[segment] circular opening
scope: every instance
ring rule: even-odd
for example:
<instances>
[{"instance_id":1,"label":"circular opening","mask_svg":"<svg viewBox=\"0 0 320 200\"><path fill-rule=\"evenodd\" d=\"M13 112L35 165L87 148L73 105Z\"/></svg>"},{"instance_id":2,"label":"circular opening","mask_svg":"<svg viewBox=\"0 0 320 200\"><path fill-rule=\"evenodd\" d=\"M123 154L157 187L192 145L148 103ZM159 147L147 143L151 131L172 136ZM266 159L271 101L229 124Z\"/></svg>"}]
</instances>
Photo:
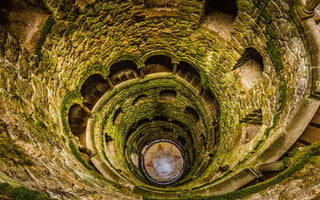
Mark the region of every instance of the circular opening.
<instances>
[{"instance_id":1,"label":"circular opening","mask_svg":"<svg viewBox=\"0 0 320 200\"><path fill-rule=\"evenodd\" d=\"M183 152L180 146L174 142L170 140L160 139L162 140L157 140L148 145L146 149L142 153L141 165L144 173L147 178L153 182L158 184L165 185L171 184L179 179L183 173L185 168L185 163Z\"/></svg>"}]
</instances>

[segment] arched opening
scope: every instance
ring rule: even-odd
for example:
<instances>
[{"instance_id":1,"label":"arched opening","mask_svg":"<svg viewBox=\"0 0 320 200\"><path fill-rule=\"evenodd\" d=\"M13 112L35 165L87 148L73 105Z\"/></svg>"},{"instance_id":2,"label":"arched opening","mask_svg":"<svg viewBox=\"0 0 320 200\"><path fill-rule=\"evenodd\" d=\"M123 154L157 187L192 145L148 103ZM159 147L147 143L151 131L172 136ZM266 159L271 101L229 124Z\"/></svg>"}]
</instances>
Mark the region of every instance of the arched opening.
<instances>
[{"instance_id":1,"label":"arched opening","mask_svg":"<svg viewBox=\"0 0 320 200\"><path fill-rule=\"evenodd\" d=\"M190 64L186 62L182 61L178 64L177 69L177 75L181 77L191 84L194 87L199 91L201 90L201 81L200 76L197 70Z\"/></svg>"},{"instance_id":2,"label":"arched opening","mask_svg":"<svg viewBox=\"0 0 320 200\"><path fill-rule=\"evenodd\" d=\"M149 119L143 119L138 122L136 127L138 127L148 123L149 123L153 122Z\"/></svg>"},{"instance_id":3,"label":"arched opening","mask_svg":"<svg viewBox=\"0 0 320 200\"><path fill-rule=\"evenodd\" d=\"M245 50L245 51L243 55L239 60L235 67L233 68L236 68L235 71L240 77L241 82L244 87L248 89L250 89L254 86L256 82L262 78L263 66L263 59L260 53L255 49L251 47L250 47Z\"/></svg>"},{"instance_id":4,"label":"arched opening","mask_svg":"<svg viewBox=\"0 0 320 200\"><path fill-rule=\"evenodd\" d=\"M154 116L153 121L167 121L167 118L159 116L155 117Z\"/></svg>"},{"instance_id":5,"label":"arched opening","mask_svg":"<svg viewBox=\"0 0 320 200\"><path fill-rule=\"evenodd\" d=\"M139 76L139 71L136 64L132 61L126 60L122 60L111 66L110 71L110 78L113 84L116 85L125 81L132 79L138 78Z\"/></svg>"},{"instance_id":6,"label":"arched opening","mask_svg":"<svg viewBox=\"0 0 320 200\"><path fill-rule=\"evenodd\" d=\"M82 144L86 143L85 142L85 134L87 122L89 116L82 107L78 104L75 104L71 106L68 114L68 119L69 127L73 135L77 136Z\"/></svg>"},{"instance_id":7,"label":"arched opening","mask_svg":"<svg viewBox=\"0 0 320 200\"><path fill-rule=\"evenodd\" d=\"M143 94L141 95L140 95L133 101L132 106L138 105L138 104L142 103L147 100L148 96Z\"/></svg>"},{"instance_id":8,"label":"arched opening","mask_svg":"<svg viewBox=\"0 0 320 200\"><path fill-rule=\"evenodd\" d=\"M177 92L173 90L163 90L161 91L160 91L159 95L159 99L160 101L173 102L176 100Z\"/></svg>"},{"instance_id":9,"label":"arched opening","mask_svg":"<svg viewBox=\"0 0 320 200\"><path fill-rule=\"evenodd\" d=\"M120 108L115 112L113 119L113 123L116 127L117 126L119 125L124 114L123 110Z\"/></svg>"},{"instance_id":10,"label":"arched opening","mask_svg":"<svg viewBox=\"0 0 320 200\"><path fill-rule=\"evenodd\" d=\"M207 0L206 3L206 7L204 19L201 27L205 27L213 31L218 33L221 37L226 38L229 36L232 25L237 15L238 9L236 2L236 0Z\"/></svg>"},{"instance_id":11,"label":"arched opening","mask_svg":"<svg viewBox=\"0 0 320 200\"><path fill-rule=\"evenodd\" d=\"M184 137L179 134L177 138L177 139L181 144L183 147L186 143L186 139L185 141Z\"/></svg>"},{"instance_id":12,"label":"arched opening","mask_svg":"<svg viewBox=\"0 0 320 200\"><path fill-rule=\"evenodd\" d=\"M95 74L91 76L84 82L84 83L81 88L81 94L84 98L84 104L90 109L92 109L95 104L101 97L109 88L105 79L99 74Z\"/></svg>"},{"instance_id":13,"label":"arched opening","mask_svg":"<svg viewBox=\"0 0 320 200\"><path fill-rule=\"evenodd\" d=\"M217 108L217 103L214 96L211 92L212 91L206 90L204 90L201 95L204 100L205 101L207 106L211 112L213 116L216 116L212 113L215 113Z\"/></svg>"},{"instance_id":14,"label":"arched opening","mask_svg":"<svg viewBox=\"0 0 320 200\"><path fill-rule=\"evenodd\" d=\"M238 8L236 2L236 0L207 0L206 3L206 7L205 14L207 15L211 13L218 12L225 13L230 15L237 16Z\"/></svg>"},{"instance_id":15,"label":"arched opening","mask_svg":"<svg viewBox=\"0 0 320 200\"><path fill-rule=\"evenodd\" d=\"M199 117L198 113L192 108L188 106L185 108L185 109L184 113L190 116L195 120L193 121L199 121L200 118Z\"/></svg>"},{"instance_id":16,"label":"arched opening","mask_svg":"<svg viewBox=\"0 0 320 200\"><path fill-rule=\"evenodd\" d=\"M145 67L144 67L141 69L143 73L144 74L148 74L162 72L172 72L173 70L173 65L171 60L172 59L168 57L163 55L156 55L148 58L145 63Z\"/></svg>"},{"instance_id":17,"label":"arched opening","mask_svg":"<svg viewBox=\"0 0 320 200\"><path fill-rule=\"evenodd\" d=\"M256 49L252 47L247 47L249 48L246 48L243 54L234 67L234 68L238 68L245 64L249 61L252 60L258 64L262 69L263 71L263 59L261 55Z\"/></svg>"}]
</instances>

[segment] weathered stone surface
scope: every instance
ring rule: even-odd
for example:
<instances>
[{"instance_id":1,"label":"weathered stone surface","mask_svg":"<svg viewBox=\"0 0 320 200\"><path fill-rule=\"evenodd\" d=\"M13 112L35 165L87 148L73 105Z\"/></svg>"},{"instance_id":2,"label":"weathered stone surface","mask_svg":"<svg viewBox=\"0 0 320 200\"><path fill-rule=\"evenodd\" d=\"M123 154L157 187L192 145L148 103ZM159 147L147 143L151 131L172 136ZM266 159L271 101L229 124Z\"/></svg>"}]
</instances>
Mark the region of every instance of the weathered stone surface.
<instances>
[{"instance_id":1,"label":"weathered stone surface","mask_svg":"<svg viewBox=\"0 0 320 200\"><path fill-rule=\"evenodd\" d=\"M315 199L319 198L320 194L320 174L319 172L320 168L319 164L320 158L319 156L315 156L300 170L295 173L283 181L279 183L275 184L267 189L260 192L241 199L252 200L265 200L270 199L274 200L281 199L303 199L308 200Z\"/></svg>"},{"instance_id":2,"label":"weathered stone surface","mask_svg":"<svg viewBox=\"0 0 320 200\"><path fill-rule=\"evenodd\" d=\"M52 20L43 26L39 40L30 42L36 47L35 52L27 48L8 31L4 26L0 26L0 152L0 172L4 174L4 178L0 175L1 182L10 180L14 183L46 193L50 198L65 199L133 199L141 197L133 192L141 190L148 195L158 195L157 190L134 187L144 184L131 182L124 184L119 181L110 181L93 169L91 165L82 159L77 147L82 145L79 139L71 133L68 121L69 108L74 104L84 105L84 98L80 90L86 79L93 74L101 74L103 78L109 79L111 63L120 60L123 56L134 57L139 69L144 66L143 58L151 52L165 52L171 55L179 62L185 60L195 63L195 67L199 74L202 88L211 90L218 103L218 119L215 129L218 136L213 150L203 157L210 157L208 168L198 177L189 177L190 181L174 189L161 194L179 198L179 195L198 196L202 188L210 196L217 177L223 179L260 162L280 158L276 148L268 149L270 147L284 148L280 152L286 152L304 130L287 133L289 125L306 116L297 116L299 111L310 105L305 102L310 92L310 80L309 57L314 56L308 49L304 36L304 30L300 27L291 1L287 0L253 1L249 0L237 0L238 13L233 20L228 21L227 32L221 32L226 24L216 22L214 17L202 24L206 16L204 1L192 0L181 1L170 4L166 1L92 1L28 0L29 5L40 8L52 16ZM284 199L288 198L311 199L319 194L320 186L316 184L320 177L317 176L319 156L311 159L305 167L293 175L258 194L254 194L246 199ZM237 72L245 64L241 60L247 48L253 48L263 57L261 66L251 78L244 72ZM257 109L261 111L260 127L255 129L255 135L251 135L249 141L244 142L243 119ZM146 104L134 114L143 115L154 105ZM122 177L133 176L129 170L122 169ZM172 108L172 115L179 117L180 113ZM184 97L181 108L190 101ZM200 96L193 104L202 104ZM129 125L135 119L127 119ZM113 129L109 131L116 135L117 131ZM235 184L234 189L243 186ZM132 98L124 96L124 101ZM281 145L273 144L281 140ZM118 163L125 158L117 158ZM201 144L200 140L193 143Z\"/></svg>"}]
</instances>

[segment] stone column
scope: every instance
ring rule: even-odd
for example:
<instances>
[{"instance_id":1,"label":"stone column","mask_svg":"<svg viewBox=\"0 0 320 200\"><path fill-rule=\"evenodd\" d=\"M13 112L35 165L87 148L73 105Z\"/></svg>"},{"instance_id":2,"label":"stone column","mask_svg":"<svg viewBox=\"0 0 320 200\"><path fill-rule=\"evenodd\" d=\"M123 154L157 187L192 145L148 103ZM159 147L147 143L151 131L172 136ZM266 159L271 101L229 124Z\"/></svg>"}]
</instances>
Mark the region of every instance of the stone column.
<instances>
[{"instance_id":1,"label":"stone column","mask_svg":"<svg viewBox=\"0 0 320 200\"><path fill-rule=\"evenodd\" d=\"M269 163L262 164L258 166L258 170L263 173L266 172L278 172L282 171L286 168L283 162L284 161L275 161L277 162Z\"/></svg>"},{"instance_id":2,"label":"stone column","mask_svg":"<svg viewBox=\"0 0 320 200\"><path fill-rule=\"evenodd\" d=\"M320 0L308 0L306 4L299 12L300 17L303 19L307 19L313 17L315 8L320 4Z\"/></svg>"},{"instance_id":3,"label":"stone column","mask_svg":"<svg viewBox=\"0 0 320 200\"><path fill-rule=\"evenodd\" d=\"M317 6L318 5L320 4L320 0L308 0L303 10L306 14L313 14L314 12L314 10Z\"/></svg>"},{"instance_id":4,"label":"stone column","mask_svg":"<svg viewBox=\"0 0 320 200\"><path fill-rule=\"evenodd\" d=\"M173 74L176 74L177 72L177 68L178 62L172 62L173 66Z\"/></svg>"}]
</instances>

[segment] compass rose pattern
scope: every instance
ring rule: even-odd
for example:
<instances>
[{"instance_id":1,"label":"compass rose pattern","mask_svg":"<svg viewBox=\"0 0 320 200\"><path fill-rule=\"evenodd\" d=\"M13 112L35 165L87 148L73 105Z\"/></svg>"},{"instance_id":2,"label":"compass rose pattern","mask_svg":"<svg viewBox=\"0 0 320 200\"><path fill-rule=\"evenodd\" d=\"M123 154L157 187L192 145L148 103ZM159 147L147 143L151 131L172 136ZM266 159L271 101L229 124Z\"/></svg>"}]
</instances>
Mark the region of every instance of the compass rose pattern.
<instances>
[{"instance_id":1,"label":"compass rose pattern","mask_svg":"<svg viewBox=\"0 0 320 200\"><path fill-rule=\"evenodd\" d=\"M150 178L158 182L169 182L176 179L180 176L183 171L183 164L184 160L180 150L173 144L169 142L159 142L151 145L146 151L144 159L144 163L146 171Z\"/></svg>"}]
</instances>

